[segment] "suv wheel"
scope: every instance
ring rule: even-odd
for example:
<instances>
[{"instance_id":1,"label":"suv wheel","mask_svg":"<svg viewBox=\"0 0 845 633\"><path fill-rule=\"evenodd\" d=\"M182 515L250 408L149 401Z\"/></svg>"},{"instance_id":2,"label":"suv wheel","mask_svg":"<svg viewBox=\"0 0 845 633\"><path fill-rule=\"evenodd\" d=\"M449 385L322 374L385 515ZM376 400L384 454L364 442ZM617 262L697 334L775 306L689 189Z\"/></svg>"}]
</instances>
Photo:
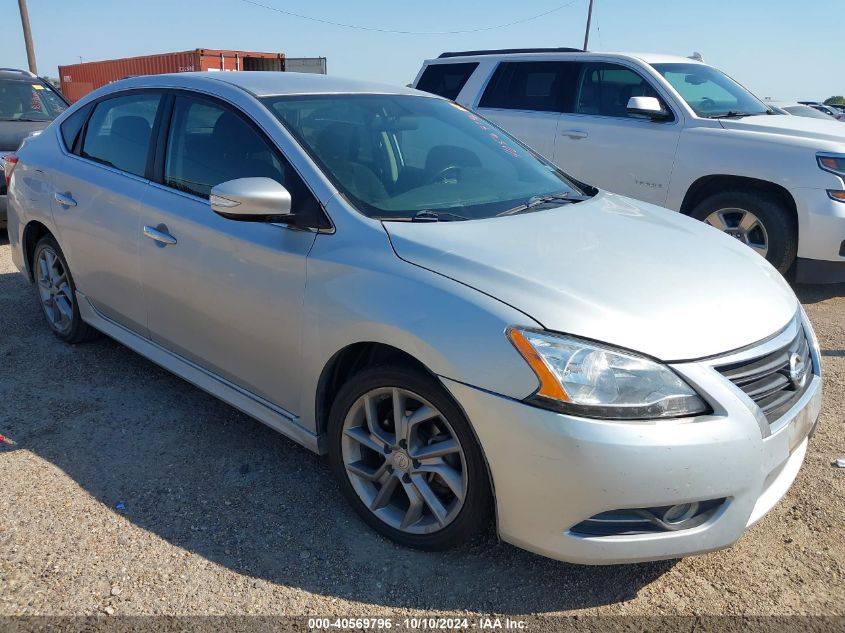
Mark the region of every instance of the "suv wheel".
<instances>
[{"instance_id":1,"label":"suv wheel","mask_svg":"<svg viewBox=\"0 0 845 633\"><path fill-rule=\"evenodd\" d=\"M797 231L791 214L776 197L766 193L751 193L736 191L728 191L709 196L698 204L693 210L690 215L715 227L743 242L765 258L784 275L794 263L797 252Z\"/></svg>"},{"instance_id":2,"label":"suv wheel","mask_svg":"<svg viewBox=\"0 0 845 633\"><path fill-rule=\"evenodd\" d=\"M41 308L49 327L58 338L69 343L78 343L95 337L98 333L81 319L76 298L76 288L67 263L61 250L54 238L47 234L36 245L33 256L33 273L39 296Z\"/></svg>"},{"instance_id":3,"label":"suv wheel","mask_svg":"<svg viewBox=\"0 0 845 633\"><path fill-rule=\"evenodd\" d=\"M364 521L381 534L403 545L428 550L443 550L463 543L489 525L492 507L492 496L482 453L468 422L460 409L436 379L422 371L401 367L376 367L360 372L342 387L331 410L329 422L330 462L343 494Z\"/></svg>"}]
</instances>

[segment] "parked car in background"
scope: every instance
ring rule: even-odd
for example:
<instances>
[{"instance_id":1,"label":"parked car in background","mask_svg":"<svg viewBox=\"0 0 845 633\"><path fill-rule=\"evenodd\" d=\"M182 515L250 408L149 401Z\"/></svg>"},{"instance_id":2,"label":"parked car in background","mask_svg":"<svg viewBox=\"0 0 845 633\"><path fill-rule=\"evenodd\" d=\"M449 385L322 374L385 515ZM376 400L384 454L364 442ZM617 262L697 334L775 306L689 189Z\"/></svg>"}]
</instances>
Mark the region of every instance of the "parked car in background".
<instances>
[{"instance_id":1,"label":"parked car in background","mask_svg":"<svg viewBox=\"0 0 845 633\"><path fill-rule=\"evenodd\" d=\"M0 68L0 171L5 171L5 156L17 150L24 138L33 132L40 131L67 108L68 104L64 97L47 82L27 71L8 68ZM0 182L0 230L6 226L6 194L7 184L4 177Z\"/></svg>"},{"instance_id":2,"label":"parked car in background","mask_svg":"<svg viewBox=\"0 0 845 633\"><path fill-rule=\"evenodd\" d=\"M450 98L496 122L580 181L681 212L708 223L748 245L785 273L795 264L797 281L845 282L845 129L835 122L777 115L764 103L716 68L688 58L645 54L607 54L569 49L451 52L423 63L413 86Z\"/></svg>"},{"instance_id":3,"label":"parked car in background","mask_svg":"<svg viewBox=\"0 0 845 633\"><path fill-rule=\"evenodd\" d=\"M63 341L80 342L99 330L313 450L327 454L342 493L369 526L404 545L433 550L459 544L486 528L494 513L501 538L547 556L586 564L669 558L727 547L786 493L801 467L821 406L821 367L814 332L791 289L773 267L737 241L679 214L578 183L492 123L447 100L413 90L314 75L227 72L139 77L111 84L77 102L52 128L24 144L10 182L10 240L14 264L35 284L48 327Z\"/></svg>"},{"instance_id":4,"label":"parked car in background","mask_svg":"<svg viewBox=\"0 0 845 633\"><path fill-rule=\"evenodd\" d=\"M781 114L791 115L828 121L832 119L831 115L825 113L817 109L811 107L807 105L796 102L790 102L766 100L766 105Z\"/></svg>"},{"instance_id":5,"label":"parked car in background","mask_svg":"<svg viewBox=\"0 0 845 633\"><path fill-rule=\"evenodd\" d=\"M834 118L838 121L842 122L845 121L845 114L836 108L817 102L803 101L799 104L805 105Z\"/></svg>"}]
</instances>

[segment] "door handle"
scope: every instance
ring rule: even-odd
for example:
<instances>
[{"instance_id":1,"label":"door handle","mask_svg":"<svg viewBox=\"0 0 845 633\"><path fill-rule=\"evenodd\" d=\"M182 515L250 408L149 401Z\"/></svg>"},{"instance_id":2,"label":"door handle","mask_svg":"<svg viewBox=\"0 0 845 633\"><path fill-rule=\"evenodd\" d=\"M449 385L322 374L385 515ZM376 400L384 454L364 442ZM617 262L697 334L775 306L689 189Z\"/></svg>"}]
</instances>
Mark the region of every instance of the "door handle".
<instances>
[{"instance_id":1,"label":"door handle","mask_svg":"<svg viewBox=\"0 0 845 633\"><path fill-rule=\"evenodd\" d=\"M77 203L70 195L57 192L54 194L54 198L62 207L76 207Z\"/></svg>"},{"instance_id":2,"label":"door handle","mask_svg":"<svg viewBox=\"0 0 845 633\"><path fill-rule=\"evenodd\" d=\"M582 139L588 137L588 133L584 131L576 130L564 130L559 133L563 136L566 136L572 139Z\"/></svg>"},{"instance_id":3,"label":"door handle","mask_svg":"<svg viewBox=\"0 0 845 633\"><path fill-rule=\"evenodd\" d=\"M177 239L168 232L165 224L159 224L158 226L154 227L147 225L143 226L143 234L156 242L158 246L173 245L177 243Z\"/></svg>"}]
</instances>

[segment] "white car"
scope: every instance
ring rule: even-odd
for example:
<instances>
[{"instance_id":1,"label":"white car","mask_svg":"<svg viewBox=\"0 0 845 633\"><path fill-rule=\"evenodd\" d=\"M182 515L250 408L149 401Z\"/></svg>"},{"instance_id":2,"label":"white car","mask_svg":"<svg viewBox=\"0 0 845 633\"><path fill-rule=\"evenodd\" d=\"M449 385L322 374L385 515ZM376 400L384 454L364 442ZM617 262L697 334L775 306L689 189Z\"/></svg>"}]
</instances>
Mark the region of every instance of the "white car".
<instances>
[{"instance_id":1,"label":"white car","mask_svg":"<svg viewBox=\"0 0 845 633\"><path fill-rule=\"evenodd\" d=\"M800 282L845 282L845 129L838 123L779 114L719 70L694 59L654 54L593 53L572 49L513 49L506 51L476 51L446 54L425 62L412 86L455 100L494 121L558 165L571 176L595 186L676 210L704 221L748 244L784 273L795 264L795 279Z\"/></svg>"}]
</instances>

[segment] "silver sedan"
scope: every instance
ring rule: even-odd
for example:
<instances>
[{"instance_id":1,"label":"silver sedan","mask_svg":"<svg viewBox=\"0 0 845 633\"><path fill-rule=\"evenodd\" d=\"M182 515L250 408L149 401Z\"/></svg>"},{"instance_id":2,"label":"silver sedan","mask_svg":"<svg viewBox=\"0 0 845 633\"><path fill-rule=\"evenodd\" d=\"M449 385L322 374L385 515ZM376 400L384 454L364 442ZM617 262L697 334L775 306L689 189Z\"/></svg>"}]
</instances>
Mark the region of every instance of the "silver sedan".
<instances>
[{"instance_id":1,"label":"silver sedan","mask_svg":"<svg viewBox=\"0 0 845 633\"><path fill-rule=\"evenodd\" d=\"M575 181L485 119L449 101L407 89L298 74L231 72L138 77L110 84L76 103L42 134L24 143L11 170L9 233L15 264L34 284L49 329L70 344L104 333L317 453L327 454L343 495L369 526L404 545L436 551L464 542L494 521L502 539L550 557L584 563L611 563L675 557L727 547L781 498L797 475L821 406L820 356L812 328L789 287L775 269L743 244L700 222Z\"/></svg>"}]
</instances>

